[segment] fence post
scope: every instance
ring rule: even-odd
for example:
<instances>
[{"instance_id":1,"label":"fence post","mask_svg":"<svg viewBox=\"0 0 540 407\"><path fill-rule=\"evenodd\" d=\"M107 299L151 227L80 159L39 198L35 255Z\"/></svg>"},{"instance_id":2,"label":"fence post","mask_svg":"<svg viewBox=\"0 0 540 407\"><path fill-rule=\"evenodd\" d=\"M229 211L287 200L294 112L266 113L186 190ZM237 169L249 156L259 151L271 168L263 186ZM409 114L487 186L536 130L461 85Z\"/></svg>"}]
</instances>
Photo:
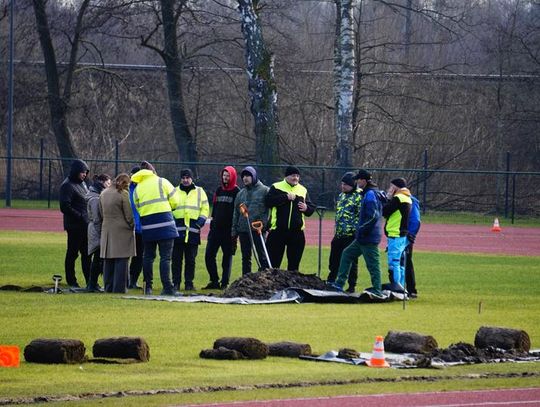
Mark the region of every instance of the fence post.
<instances>
[{"instance_id":1,"label":"fence post","mask_svg":"<svg viewBox=\"0 0 540 407\"><path fill-rule=\"evenodd\" d=\"M325 190L325 170L323 167L322 172L322 192L320 196L322 196L324 198L326 197ZM325 204L326 206L326 201Z\"/></svg>"},{"instance_id":2,"label":"fence post","mask_svg":"<svg viewBox=\"0 0 540 407\"><path fill-rule=\"evenodd\" d=\"M51 168L52 166L50 158L48 161L48 207L50 210L51 206L51 180L52 176L51 175L52 171Z\"/></svg>"},{"instance_id":3,"label":"fence post","mask_svg":"<svg viewBox=\"0 0 540 407\"><path fill-rule=\"evenodd\" d=\"M117 176L119 172L119 141L117 140L115 140L115 176Z\"/></svg>"},{"instance_id":4,"label":"fence post","mask_svg":"<svg viewBox=\"0 0 540 407\"><path fill-rule=\"evenodd\" d=\"M39 177L39 200L43 199L43 180L44 160L44 140L42 137L40 140L40 156Z\"/></svg>"},{"instance_id":5,"label":"fence post","mask_svg":"<svg viewBox=\"0 0 540 407\"><path fill-rule=\"evenodd\" d=\"M511 220L511 224L514 224L515 216L515 201L516 181L516 174L514 173L512 177L512 205Z\"/></svg>"},{"instance_id":6,"label":"fence post","mask_svg":"<svg viewBox=\"0 0 540 407\"><path fill-rule=\"evenodd\" d=\"M509 202L509 182L510 174L509 176L510 166L510 158L511 160L510 152L506 151L506 166L505 187L505 201L504 214L505 218L508 218Z\"/></svg>"},{"instance_id":7,"label":"fence post","mask_svg":"<svg viewBox=\"0 0 540 407\"><path fill-rule=\"evenodd\" d=\"M422 208L422 214L426 214L427 186L427 180L428 158L428 152L426 148L423 155L424 156L423 171L423 187Z\"/></svg>"}]
</instances>

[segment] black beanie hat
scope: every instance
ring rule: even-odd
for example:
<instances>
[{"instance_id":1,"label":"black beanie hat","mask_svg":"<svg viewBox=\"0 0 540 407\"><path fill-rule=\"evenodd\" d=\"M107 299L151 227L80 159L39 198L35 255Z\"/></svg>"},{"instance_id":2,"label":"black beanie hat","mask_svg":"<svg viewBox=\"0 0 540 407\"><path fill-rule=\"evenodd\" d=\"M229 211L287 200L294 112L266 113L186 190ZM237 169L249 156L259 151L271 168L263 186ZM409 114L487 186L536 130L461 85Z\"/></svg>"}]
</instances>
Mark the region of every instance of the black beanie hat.
<instances>
[{"instance_id":1,"label":"black beanie hat","mask_svg":"<svg viewBox=\"0 0 540 407\"><path fill-rule=\"evenodd\" d=\"M392 184L399 188L406 188L407 184L405 179L403 178L396 178L391 181Z\"/></svg>"},{"instance_id":2,"label":"black beanie hat","mask_svg":"<svg viewBox=\"0 0 540 407\"><path fill-rule=\"evenodd\" d=\"M135 166L130 170L130 174L132 175L140 171L141 170L140 166L137 165Z\"/></svg>"},{"instance_id":3,"label":"black beanie hat","mask_svg":"<svg viewBox=\"0 0 540 407\"><path fill-rule=\"evenodd\" d=\"M352 187L355 187L354 173L352 172L346 172L343 176L341 180L341 182L342 182Z\"/></svg>"},{"instance_id":4,"label":"black beanie hat","mask_svg":"<svg viewBox=\"0 0 540 407\"><path fill-rule=\"evenodd\" d=\"M371 180L372 176L369 172L363 169L360 169L356 175L354 177L355 180L361 179L366 180Z\"/></svg>"},{"instance_id":5,"label":"black beanie hat","mask_svg":"<svg viewBox=\"0 0 540 407\"><path fill-rule=\"evenodd\" d=\"M187 168L181 170L180 175L182 177L188 177L193 179L193 174L191 170Z\"/></svg>"},{"instance_id":6,"label":"black beanie hat","mask_svg":"<svg viewBox=\"0 0 540 407\"><path fill-rule=\"evenodd\" d=\"M285 176L288 176L294 174L300 174L300 170L295 166L288 166L285 171Z\"/></svg>"}]
</instances>

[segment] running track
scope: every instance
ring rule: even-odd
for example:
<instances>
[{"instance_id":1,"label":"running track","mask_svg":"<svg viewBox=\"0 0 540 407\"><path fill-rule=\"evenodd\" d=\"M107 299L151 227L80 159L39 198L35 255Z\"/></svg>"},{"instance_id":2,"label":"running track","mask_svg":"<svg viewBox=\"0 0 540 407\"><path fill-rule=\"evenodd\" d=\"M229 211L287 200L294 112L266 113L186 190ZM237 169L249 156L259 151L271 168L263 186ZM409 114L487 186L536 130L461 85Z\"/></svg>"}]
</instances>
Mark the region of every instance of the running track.
<instances>
[{"instance_id":1,"label":"running track","mask_svg":"<svg viewBox=\"0 0 540 407\"><path fill-rule=\"evenodd\" d=\"M426 393L385 394L362 396L341 396L318 398L307 398L241 402L210 404L197 404L198 407L218 406L223 407L349 407L355 406L370 407L428 407L470 407L479 406L483 407L490 406L518 406L523 407L540 406L540 388L532 388L528 389L516 389L494 390L434 392Z\"/></svg>"},{"instance_id":2,"label":"running track","mask_svg":"<svg viewBox=\"0 0 540 407\"><path fill-rule=\"evenodd\" d=\"M536 256L540 256L540 228L519 228L508 226L502 223L502 232L498 233L491 232L491 225L455 225L423 224L415 245L415 250L441 252L474 253ZM63 232L62 216L59 210L30 210L2 208L0 212L0 230L13 230ZM317 245L319 237L319 220L313 217L306 220L306 240L308 245ZM323 246L329 245L333 235L333 220L323 220L322 225L321 238ZM202 237L206 238L208 227L204 227ZM382 242L380 247L384 247L386 242Z\"/></svg>"}]
</instances>

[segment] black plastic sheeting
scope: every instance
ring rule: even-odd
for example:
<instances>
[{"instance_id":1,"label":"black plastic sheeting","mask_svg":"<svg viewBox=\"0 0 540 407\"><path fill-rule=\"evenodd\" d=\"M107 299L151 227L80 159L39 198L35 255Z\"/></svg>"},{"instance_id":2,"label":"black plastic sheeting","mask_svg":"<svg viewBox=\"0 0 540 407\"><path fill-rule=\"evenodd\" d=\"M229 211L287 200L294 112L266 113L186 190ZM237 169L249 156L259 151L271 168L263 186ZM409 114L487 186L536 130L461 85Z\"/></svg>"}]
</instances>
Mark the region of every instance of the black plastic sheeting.
<instances>
[{"instance_id":1,"label":"black plastic sheeting","mask_svg":"<svg viewBox=\"0 0 540 407\"><path fill-rule=\"evenodd\" d=\"M220 304L238 304L242 305L265 304L298 303L376 303L396 301L401 301L403 297L387 291L388 295L385 299L377 299L371 298L367 293L349 294L340 292L297 288L288 288L288 289L277 292L269 300L257 300L240 297L228 298L214 296L198 295L180 296L176 297L170 296L123 296L122 299L153 300L171 302L191 303L202 302Z\"/></svg>"}]
</instances>

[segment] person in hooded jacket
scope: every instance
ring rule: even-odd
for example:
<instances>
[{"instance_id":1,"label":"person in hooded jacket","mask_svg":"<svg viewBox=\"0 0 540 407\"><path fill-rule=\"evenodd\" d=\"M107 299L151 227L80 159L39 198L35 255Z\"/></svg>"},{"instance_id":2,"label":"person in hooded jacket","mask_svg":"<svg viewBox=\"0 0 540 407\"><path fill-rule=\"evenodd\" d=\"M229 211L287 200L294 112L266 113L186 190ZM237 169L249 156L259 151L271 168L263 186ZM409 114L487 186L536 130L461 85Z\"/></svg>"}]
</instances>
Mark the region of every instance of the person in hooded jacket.
<instances>
[{"instance_id":1,"label":"person in hooded jacket","mask_svg":"<svg viewBox=\"0 0 540 407\"><path fill-rule=\"evenodd\" d=\"M270 188L266 198L266 204L270 209L269 232L267 240L267 246L272 267L279 268L286 248L287 254L287 270L299 270L301 260L305 246L305 237L304 233L305 223L305 216L311 216L315 210L315 205L310 201L307 189L300 182L300 170L294 166L288 166L285 171L285 178L281 181L274 183Z\"/></svg>"},{"instance_id":2,"label":"person in hooded jacket","mask_svg":"<svg viewBox=\"0 0 540 407\"><path fill-rule=\"evenodd\" d=\"M380 264L380 256L378 246L382 237L382 204L384 197L373 181L370 173L364 169L360 169L354 178L361 189L362 201L359 219L354 241L343 251L335 283L328 284L337 290L342 291L349 274L352 264L359 256L363 256L370 276L372 286L363 291L372 298L379 299L387 298L382 294Z\"/></svg>"},{"instance_id":3,"label":"person in hooded jacket","mask_svg":"<svg viewBox=\"0 0 540 407\"><path fill-rule=\"evenodd\" d=\"M146 161L142 161L141 170L134 174L131 179L137 185L133 194L133 200L140 217L143 242L143 271L145 286L145 294L150 296L153 292L153 263L156 257L156 250L159 246L160 261L159 270L163 289L161 294L174 296L179 294L173 287L170 276L171 264L171 259L174 241L178 234L172 211L179 205L179 198L176 188L166 179L158 176L153 166Z\"/></svg>"},{"instance_id":4,"label":"person in hooded jacket","mask_svg":"<svg viewBox=\"0 0 540 407\"><path fill-rule=\"evenodd\" d=\"M107 174L101 174L94 177L94 181L86 196L87 202L87 209L89 221L88 228L88 254L92 257L89 282L86 289L90 292L100 292L104 291L98 286L98 278L103 270L103 264L100 255L100 240L102 225L102 214L99 202L99 197L102 191L111 185L111 177Z\"/></svg>"},{"instance_id":5,"label":"person in hooded jacket","mask_svg":"<svg viewBox=\"0 0 540 407\"><path fill-rule=\"evenodd\" d=\"M77 159L72 162L69 176L63 182L60 187L59 196L60 209L63 214L63 221L64 229L67 234L67 249L65 259L65 271L66 283L71 287L76 288L80 288L75 273L75 262L80 252L82 270L85 280L86 285L89 283L91 260L88 254L88 220L86 196L88 192L88 187L85 181L88 175L89 167L83 160Z\"/></svg>"},{"instance_id":6,"label":"person in hooded jacket","mask_svg":"<svg viewBox=\"0 0 540 407\"><path fill-rule=\"evenodd\" d=\"M357 187L353 172L346 172L341 179L341 192L338 197L336 205L334 236L331 242L331 247L329 259L329 274L326 282L333 283L336 279L343 250L353 241L358 223L362 197L361 194L362 190ZM358 275L358 262L354 259L348 278L348 285L347 292L354 293Z\"/></svg>"},{"instance_id":7,"label":"person in hooded jacket","mask_svg":"<svg viewBox=\"0 0 540 407\"><path fill-rule=\"evenodd\" d=\"M407 187L406 180L402 178L397 178L392 180L388 189L387 194L388 201L383 208L383 215L386 219L385 232L388 242L388 265L391 276L390 283L386 288L395 292L405 292L405 268L401 263L401 259L408 243L407 239L409 218L412 203L411 194Z\"/></svg>"},{"instance_id":8,"label":"person in hooded jacket","mask_svg":"<svg viewBox=\"0 0 540 407\"><path fill-rule=\"evenodd\" d=\"M216 289L220 288L224 289L228 286L230 277L232 261L232 257L236 249L237 242L231 236L231 231L233 218L234 202L237 195L240 189L237 184L237 173L233 166L227 166L220 172L220 178L221 184L217 189L213 196L213 203L210 227L205 255L205 261L210 280L209 284L203 289ZM220 247L222 251L222 276L220 285L217 268L216 257Z\"/></svg>"},{"instance_id":9,"label":"person in hooded jacket","mask_svg":"<svg viewBox=\"0 0 540 407\"><path fill-rule=\"evenodd\" d=\"M185 259L184 279L186 289L193 289L193 283L195 272L196 262L196 258L201 240L201 231L204 226L209 215L209 204L207 196L203 188L195 185L193 181L193 172L189 169L182 169L180 174L181 178L180 184L177 188L177 192L179 196L179 204L173 212L179 237L175 238L172 259L172 279L175 289L179 290L182 279L182 267Z\"/></svg>"},{"instance_id":10,"label":"person in hooded jacket","mask_svg":"<svg viewBox=\"0 0 540 407\"><path fill-rule=\"evenodd\" d=\"M263 225L262 229L266 230L268 218L268 209L265 204L265 200L269 187L265 185L258 179L256 169L248 165L242 170L240 175L243 182L244 186L235 198L231 235L232 239L239 238L242 257L242 275L250 274L252 267L252 239L256 249L256 254L260 264L260 270L266 270L269 266L262 245L261 238L248 222L248 219L241 214L240 209L240 204L245 204L247 208L249 218L249 222L261 221ZM251 232L252 238L248 236Z\"/></svg>"}]
</instances>

